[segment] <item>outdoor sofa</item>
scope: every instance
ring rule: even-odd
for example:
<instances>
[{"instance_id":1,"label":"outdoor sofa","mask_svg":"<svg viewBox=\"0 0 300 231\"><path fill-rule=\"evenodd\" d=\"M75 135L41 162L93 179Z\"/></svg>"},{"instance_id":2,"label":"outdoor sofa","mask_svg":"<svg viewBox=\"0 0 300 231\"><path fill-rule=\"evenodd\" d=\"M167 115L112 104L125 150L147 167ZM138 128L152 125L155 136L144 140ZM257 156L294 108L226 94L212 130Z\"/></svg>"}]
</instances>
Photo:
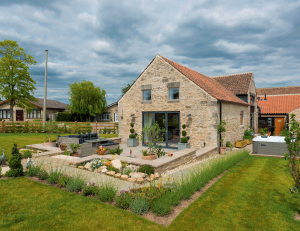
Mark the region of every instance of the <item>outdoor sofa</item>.
<instances>
[{"instance_id":1,"label":"outdoor sofa","mask_svg":"<svg viewBox=\"0 0 300 231\"><path fill-rule=\"evenodd\" d=\"M79 157L83 157L91 155L96 153L96 148L97 150L100 145L104 148L114 149L120 146L118 145L120 144L111 141L104 138L98 137L98 133L91 133L87 134L83 134L64 136L59 136L58 141L57 140L58 145L63 142L67 144L67 150L70 150L70 146L72 143L75 144L80 144L82 148L78 149Z\"/></svg>"}]
</instances>

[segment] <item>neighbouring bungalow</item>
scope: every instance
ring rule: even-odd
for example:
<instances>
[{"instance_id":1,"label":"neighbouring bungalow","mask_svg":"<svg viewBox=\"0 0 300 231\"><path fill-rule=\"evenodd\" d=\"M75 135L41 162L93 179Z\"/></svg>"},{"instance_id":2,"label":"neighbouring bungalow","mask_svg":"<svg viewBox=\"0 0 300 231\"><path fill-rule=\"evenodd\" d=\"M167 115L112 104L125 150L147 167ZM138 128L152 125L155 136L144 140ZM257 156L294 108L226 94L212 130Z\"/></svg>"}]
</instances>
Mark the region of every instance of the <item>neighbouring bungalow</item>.
<instances>
[{"instance_id":1,"label":"neighbouring bungalow","mask_svg":"<svg viewBox=\"0 0 300 231\"><path fill-rule=\"evenodd\" d=\"M157 55L118 102L119 128L119 133L123 143L125 144L130 133L130 122L134 123L134 129L138 134L142 134L142 128L146 125L154 125L156 122L168 131L164 135L164 140L160 143L162 147L173 148L177 148L181 137L181 129L183 124L187 125L186 131L192 148L202 148L206 146L217 146L219 143L217 129L221 119L227 123L225 137L225 142L230 140L233 144L238 140L242 139L244 132L250 125L250 115L249 102L254 101L253 106L256 106L253 74L247 74L248 84L245 84L245 90L241 91L241 95L247 95L247 101L236 96L237 92L232 92L220 83L217 78L211 78L197 72L159 55ZM230 85L230 76L228 78L228 85Z\"/></svg>"},{"instance_id":2,"label":"neighbouring bungalow","mask_svg":"<svg viewBox=\"0 0 300 231\"><path fill-rule=\"evenodd\" d=\"M29 113L24 109L20 108L16 106L13 109L14 113L14 121L24 121L36 119L42 119L43 117L44 110L43 109L44 99L40 98L37 98L38 102L31 102L32 104L36 106L36 108L32 110L33 111ZM54 100L49 100L47 99L46 105L47 109L46 114L46 119L48 120L50 116L51 115L58 112L64 112L66 109L67 105L61 102ZM11 120L10 119L10 106L6 99L5 101L0 102L0 119L7 121Z\"/></svg>"},{"instance_id":3,"label":"neighbouring bungalow","mask_svg":"<svg viewBox=\"0 0 300 231\"><path fill-rule=\"evenodd\" d=\"M115 102L111 104L107 106L107 107L102 114L97 116L97 121L100 122L119 122L118 115L118 102Z\"/></svg>"},{"instance_id":4,"label":"neighbouring bungalow","mask_svg":"<svg viewBox=\"0 0 300 231\"><path fill-rule=\"evenodd\" d=\"M290 119L290 114L295 114L298 121L300 120L300 86L295 86L293 87L286 87L264 88L260 88L256 89L258 98L257 102L260 109L259 118L259 128L269 127L272 133L278 136L286 126Z\"/></svg>"}]
</instances>

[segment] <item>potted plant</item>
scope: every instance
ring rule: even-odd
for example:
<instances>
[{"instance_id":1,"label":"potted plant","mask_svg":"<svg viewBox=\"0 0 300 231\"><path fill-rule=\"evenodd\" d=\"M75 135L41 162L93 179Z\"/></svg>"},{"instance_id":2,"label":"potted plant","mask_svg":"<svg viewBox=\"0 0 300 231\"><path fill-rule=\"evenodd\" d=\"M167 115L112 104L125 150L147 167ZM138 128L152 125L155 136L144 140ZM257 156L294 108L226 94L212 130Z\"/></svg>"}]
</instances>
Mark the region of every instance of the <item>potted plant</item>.
<instances>
[{"instance_id":1,"label":"potted plant","mask_svg":"<svg viewBox=\"0 0 300 231\"><path fill-rule=\"evenodd\" d=\"M131 135L130 133L128 140L127 138L127 146L130 147L134 147L138 146L138 139L136 139L136 136L135 131L133 127L134 127L134 124L132 123L130 123L131 128L130 131Z\"/></svg>"},{"instance_id":2,"label":"potted plant","mask_svg":"<svg viewBox=\"0 0 300 231\"><path fill-rule=\"evenodd\" d=\"M233 147L232 143L230 142L232 141L227 141L226 144L226 151L228 152L232 151Z\"/></svg>"},{"instance_id":3,"label":"potted plant","mask_svg":"<svg viewBox=\"0 0 300 231\"><path fill-rule=\"evenodd\" d=\"M107 149L102 147L101 145L97 150L96 148L96 152L100 155L104 155L107 150Z\"/></svg>"},{"instance_id":4,"label":"potted plant","mask_svg":"<svg viewBox=\"0 0 300 231\"><path fill-rule=\"evenodd\" d=\"M155 154L149 154L147 150L143 150L141 151L143 155L142 154L142 159L151 160L157 159L157 155Z\"/></svg>"},{"instance_id":5,"label":"potted plant","mask_svg":"<svg viewBox=\"0 0 300 231\"><path fill-rule=\"evenodd\" d=\"M264 131L267 136L271 136L271 132L269 131L267 127L266 128L265 126Z\"/></svg>"},{"instance_id":6,"label":"potted plant","mask_svg":"<svg viewBox=\"0 0 300 231\"><path fill-rule=\"evenodd\" d=\"M155 154L156 143L162 142L164 140L164 136L161 134L165 134L165 132L167 132L164 128L160 128L158 123L156 122L154 126L144 126L143 130L142 135L138 136L139 141L140 140L144 140L144 142L148 145L148 149L145 153L145 156L143 152L143 159L156 159L157 157L156 152ZM151 158L147 156L152 156ZM147 151L147 155L146 153Z\"/></svg>"},{"instance_id":7,"label":"potted plant","mask_svg":"<svg viewBox=\"0 0 300 231\"><path fill-rule=\"evenodd\" d=\"M51 140L51 136L54 134L59 135L60 133L59 128L56 122L55 122L51 120L50 120L45 124L44 129L45 133L47 133L47 139L48 139L45 143L44 141L44 145L54 147L56 147L56 142L52 142Z\"/></svg>"},{"instance_id":8,"label":"potted plant","mask_svg":"<svg viewBox=\"0 0 300 231\"><path fill-rule=\"evenodd\" d=\"M70 144L70 149L72 150L72 154L70 155L77 157L79 157L79 152L78 154L77 150L82 147L81 146L80 144L72 144L74 143Z\"/></svg>"},{"instance_id":9,"label":"potted plant","mask_svg":"<svg viewBox=\"0 0 300 231\"><path fill-rule=\"evenodd\" d=\"M253 135L253 130L250 128L249 128L245 130L244 133L243 139L246 140L248 145L252 143L253 138L252 133Z\"/></svg>"},{"instance_id":10,"label":"potted plant","mask_svg":"<svg viewBox=\"0 0 300 231\"><path fill-rule=\"evenodd\" d=\"M67 144L63 142L61 143L60 143L59 147L61 151L62 151L66 150L67 146Z\"/></svg>"},{"instance_id":11,"label":"potted plant","mask_svg":"<svg viewBox=\"0 0 300 231\"><path fill-rule=\"evenodd\" d=\"M178 143L178 149L179 151L187 148L190 148L190 143L188 142L189 138L190 137L186 137L187 133L184 129L182 132L181 142ZM182 126L183 130L184 128L185 130L186 126L184 123Z\"/></svg>"},{"instance_id":12,"label":"potted plant","mask_svg":"<svg viewBox=\"0 0 300 231\"><path fill-rule=\"evenodd\" d=\"M265 135L265 132L263 128L262 127L259 131L260 135L263 136Z\"/></svg>"},{"instance_id":13,"label":"potted plant","mask_svg":"<svg viewBox=\"0 0 300 231\"><path fill-rule=\"evenodd\" d=\"M219 135L220 135L219 140L221 144L220 149L220 154L225 154L226 149L227 148L223 146L223 142L225 137L226 127L225 129L226 122L223 120L221 120L217 130Z\"/></svg>"}]
</instances>

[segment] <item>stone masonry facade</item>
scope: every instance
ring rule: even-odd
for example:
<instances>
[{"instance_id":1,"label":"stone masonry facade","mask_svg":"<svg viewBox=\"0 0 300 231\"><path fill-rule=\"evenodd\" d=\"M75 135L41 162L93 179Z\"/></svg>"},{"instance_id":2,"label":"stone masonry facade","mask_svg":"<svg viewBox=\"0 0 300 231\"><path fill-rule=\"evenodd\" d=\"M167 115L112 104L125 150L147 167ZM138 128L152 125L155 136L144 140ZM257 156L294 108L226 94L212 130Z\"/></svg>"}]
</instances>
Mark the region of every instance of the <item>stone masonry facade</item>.
<instances>
[{"instance_id":1,"label":"stone masonry facade","mask_svg":"<svg viewBox=\"0 0 300 231\"><path fill-rule=\"evenodd\" d=\"M191 147L196 148L202 148L206 142L206 146L218 145L218 140L217 128L220 120L219 113L220 107L217 99L213 97L202 89L173 67L166 62L158 55L135 82L125 95L118 101L119 125L119 134L122 139L122 143L126 144L128 138L130 133L130 122L134 123L135 133L142 134L142 112L165 112L169 111L176 112L180 112L180 129L182 124L187 124L186 132L190 139ZM248 110L248 107L239 105L222 103L222 119L225 119L228 124L228 137L233 142L242 138L242 134L247 126L248 119L244 118L245 125L240 127L240 110ZM173 86L179 87L179 100L169 100L169 88ZM151 89L151 101L143 101L142 92L145 89ZM191 117L186 116L191 113ZM243 115L247 116L248 112Z\"/></svg>"}]
</instances>

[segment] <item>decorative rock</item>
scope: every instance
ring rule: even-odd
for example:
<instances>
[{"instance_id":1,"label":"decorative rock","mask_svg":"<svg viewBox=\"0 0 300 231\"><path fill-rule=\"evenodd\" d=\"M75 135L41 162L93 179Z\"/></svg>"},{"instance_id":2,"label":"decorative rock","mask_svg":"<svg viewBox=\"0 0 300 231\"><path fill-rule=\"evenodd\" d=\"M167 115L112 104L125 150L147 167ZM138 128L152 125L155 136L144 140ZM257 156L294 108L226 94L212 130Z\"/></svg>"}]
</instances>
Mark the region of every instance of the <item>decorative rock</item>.
<instances>
[{"instance_id":1,"label":"decorative rock","mask_svg":"<svg viewBox=\"0 0 300 231\"><path fill-rule=\"evenodd\" d=\"M121 173L118 173L114 175L114 177L119 178L121 177Z\"/></svg>"},{"instance_id":2,"label":"decorative rock","mask_svg":"<svg viewBox=\"0 0 300 231\"><path fill-rule=\"evenodd\" d=\"M84 169L89 169L91 167L91 163L87 163L84 167Z\"/></svg>"},{"instance_id":3,"label":"decorative rock","mask_svg":"<svg viewBox=\"0 0 300 231\"><path fill-rule=\"evenodd\" d=\"M142 178L137 178L137 183L141 184L144 183L144 179L141 177Z\"/></svg>"},{"instance_id":4,"label":"decorative rock","mask_svg":"<svg viewBox=\"0 0 300 231\"><path fill-rule=\"evenodd\" d=\"M111 162L112 166L118 169L121 169L122 165L121 161L118 159L113 160Z\"/></svg>"},{"instance_id":5,"label":"decorative rock","mask_svg":"<svg viewBox=\"0 0 300 231\"><path fill-rule=\"evenodd\" d=\"M114 171L110 171L105 173L108 175L113 176L115 175L115 172Z\"/></svg>"},{"instance_id":6,"label":"decorative rock","mask_svg":"<svg viewBox=\"0 0 300 231\"><path fill-rule=\"evenodd\" d=\"M159 178L160 176L160 174L156 173L154 175L155 179Z\"/></svg>"},{"instance_id":7,"label":"decorative rock","mask_svg":"<svg viewBox=\"0 0 300 231\"><path fill-rule=\"evenodd\" d=\"M144 173L137 172L133 172L129 174L131 176L129 177L136 178L143 178L147 175Z\"/></svg>"},{"instance_id":8,"label":"decorative rock","mask_svg":"<svg viewBox=\"0 0 300 231\"><path fill-rule=\"evenodd\" d=\"M140 166L136 166L131 164L127 166L127 168L132 170L133 171L138 171L139 167Z\"/></svg>"},{"instance_id":9,"label":"decorative rock","mask_svg":"<svg viewBox=\"0 0 300 231\"><path fill-rule=\"evenodd\" d=\"M136 179L134 178L128 178L127 181L132 183L136 182Z\"/></svg>"},{"instance_id":10,"label":"decorative rock","mask_svg":"<svg viewBox=\"0 0 300 231\"><path fill-rule=\"evenodd\" d=\"M128 179L128 175L121 175L121 179L126 180Z\"/></svg>"},{"instance_id":11,"label":"decorative rock","mask_svg":"<svg viewBox=\"0 0 300 231\"><path fill-rule=\"evenodd\" d=\"M98 169L101 171L104 169L108 169L107 168L106 166L102 166Z\"/></svg>"},{"instance_id":12,"label":"decorative rock","mask_svg":"<svg viewBox=\"0 0 300 231\"><path fill-rule=\"evenodd\" d=\"M78 169L83 169L83 166L78 166Z\"/></svg>"},{"instance_id":13,"label":"decorative rock","mask_svg":"<svg viewBox=\"0 0 300 231\"><path fill-rule=\"evenodd\" d=\"M103 169L102 168L101 173L106 173L108 171L105 167L105 169Z\"/></svg>"}]
</instances>

